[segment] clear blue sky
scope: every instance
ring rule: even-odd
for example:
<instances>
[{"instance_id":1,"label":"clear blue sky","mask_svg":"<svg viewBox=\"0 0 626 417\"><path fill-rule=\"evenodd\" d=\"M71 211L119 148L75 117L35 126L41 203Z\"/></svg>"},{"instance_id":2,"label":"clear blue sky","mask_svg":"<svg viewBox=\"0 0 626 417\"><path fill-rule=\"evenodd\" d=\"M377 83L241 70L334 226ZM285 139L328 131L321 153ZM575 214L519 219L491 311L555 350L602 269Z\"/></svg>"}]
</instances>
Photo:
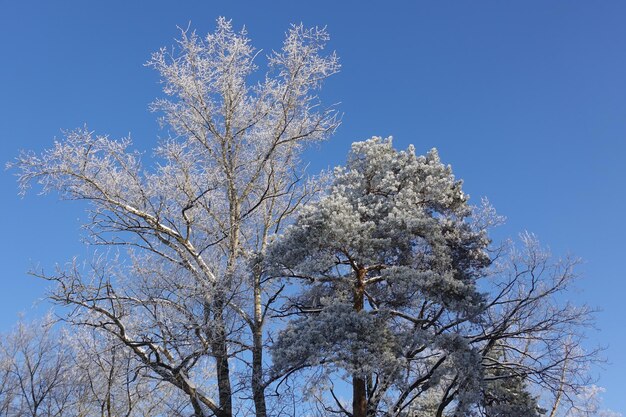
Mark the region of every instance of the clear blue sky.
<instances>
[{"instance_id":1,"label":"clear blue sky","mask_svg":"<svg viewBox=\"0 0 626 417\"><path fill-rule=\"evenodd\" d=\"M233 18L236 28L245 24L256 46L267 50L278 47L290 22L327 26L333 38L329 45L341 56L342 72L327 83L323 96L327 102L340 101L345 120L333 140L307 153L312 171L342 163L351 142L375 135L393 135L398 148L413 143L421 153L437 146L444 161L451 164L475 200L486 195L509 222L497 234L513 236L524 229L534 232L557 254L573 253L586 260L580 271L585 276L573 298L603 309L597 316L598 331L589 332L591 342L609 346L606 355L611 362L598 381L607 388L605 404L617 411L625 412L624 379L626 372L626 284L624 270L626 243L626 163L626 3L615 1L530 1L384 2L276 1L268 2L156 1L0 1L0 160L9 161L21 149L43 150L61 130L87 125L98 132L121 136L131 132L139 148L149 150L161 132L147 106L160 92L155 73L142 65L153 51L172 42L179 27L191 22L202 33L212 28L217 15ZM45 285L24 273L37 262L47 269L85 252L79 243L82 205L29 195L22 200L16 196L15 180L10 172L0 172L0 231L0 330L5 330L42 295Z\"/></svg>"}]
</instances>

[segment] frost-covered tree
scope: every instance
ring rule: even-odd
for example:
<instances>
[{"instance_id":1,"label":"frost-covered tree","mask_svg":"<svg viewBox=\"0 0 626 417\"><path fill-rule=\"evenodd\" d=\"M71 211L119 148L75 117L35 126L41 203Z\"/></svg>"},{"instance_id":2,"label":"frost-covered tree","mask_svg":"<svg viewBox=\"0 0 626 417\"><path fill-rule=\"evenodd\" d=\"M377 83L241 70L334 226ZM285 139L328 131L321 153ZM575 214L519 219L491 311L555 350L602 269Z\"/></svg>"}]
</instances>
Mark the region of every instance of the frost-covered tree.
<instances>
[{"instance_id":1,"label":"frost-covered tree","mask_svg":"<svg viewBox=\"0 0 626 417\"><path fill-rule=\"evenodd\" d=\"M50 314L31 323L20 320L12 331L0 336L0 415L8 417L77 417L96 416L107 417L182 416L182 398L169 386L150 377L144 366L134 358L125 346L111 338L104 340L101 334L90 329L62 327Z\"/></svg>"},{"instance_id":2,"label":"frost-covered tree","mask_svg":"<svg viewBox=\"0 0 626 417\"><path fill-rule=\"evenodd\" d=\"M31 323L20 320L11 333L0 336L0 415L12 417L23 416L40 417L51 417L74 416L73 411L76 403L77 391L74 381L77 374L71 364L72 355L69 347L63 343L59 334L53 327L52 317L49 315L42 319Z\"/></svg>"},{"instance_id":3,"label":"frost-covered tree","mask_svg":"<svg viewBox=\"0 0 626 417\"><path fill-rule=\"evenodd\" d=\"M416 156L413 147L400 153L394 149L390 139L373 138L353 145L346 167L336 169L332 187L327 196L306 209L285 235L272 249L272 259L285 269L285 275L304 279L308 288L296 301L294 307L310 314L288 324L274 349L275 368L284 369L327 362L340 367L352 375L354 417L374 415L385 391L404 371L409 362L418 360L423 355L432 356L434 347L465 366L462 384L472 384L480 361L474 350L453 332L449 332L457 323L475 321L485 301L474 285L490 262L486 249L489 242L484 230L467 220L472 211L458 181L453 176L449 167L443 166L434 150L424 157Z\"/></svg>"},{"instance_id":4,"label":"frost-covered tree","mask_svg":"<svg viewBox=\"0 0 626 417\"><path fill-rule=\"evenodd\" d=\"M568 402L555 401L548 417L623 417L622 413L617 412L607 409L603 409L601 404L602 400L601 395L606 389L593 384L584 387L572 398ZM564 391L561 395L568 395Z\"/></svg>"},{"instance_id":5,"label":"frost-covered tree","mask_svg":"<svg viewBox=\"0 0 626 417\"><path fill-rule=\"evenodd\" d=\"M622 414L611 410L602 408L602 400L601 396L605 389L594 384L590 384L579 387L572 387L569 383L571 379L572 368L580 365L576 364L572 365L569 357L565 357L563 362L559 368L561 373L561 379L557 389L552 391L544 392L546 397L544 400L548 411L546 415L550 417L621 417ZM574 351L578 353L579 349L575 347Z\"/></svg>"},{"instance_id":6,"label":"frost-covered tree","mask_svg":"<svg viewBox=\"0 0 626 417\"><path fill-rule=\"evenodd\" d=\"M78 327L65 330L64 344L70 348L70 359L67 366L72 372L73 377L72 384L76 399L73 408L75 416L92 416L113 417L122 416L131 417L183 415L185 400L172 386L151 377L149 371L126 346L110 335L96 330Z\"/></svg>"},{"instance_id":7,"label":"frost-covered tree","mask_svg":"<svg viewBox=\"0 0 626 417\"><path fill-rule=\"evenodd\" d=\"M488 203L473 209L448 165L444 167L434 149L425 156L416 156L413 147L403 152L393 149L391 139L374 138L353 144L345 168L336 168L331 188L326 195L303 210L295 222L271 247L267 272L298 283L284 308L284 315L298 315L282 331L273 347L274 369L279 373L321 368L329 377L328 396L318 396L326 411L355 417L392 416L541 415L536 390L558 391L565 357L573 365L564 383L572 390L585 385L580 366L592 359L594 354L571 349L580 342L579 328L588 322L589 310L559 304L558 295L567 289L573 277L571 260L553 263L531 235L523 235L523 249L490 248L487 230L500 220ZM352 391L351 410L333 386L347 374Z\"/></svg>"},{"instance_id":8,"label":"frost-covered tree","mask_svg":"<svg viewBox=\"0 0 626 417\"><path fill-rule=\"evenodd\" d=\"M281 49L268 55L266 75L257 73L257 53L244 31L235 32L230 22L220 17L215 32L203 37L184 31L174 48L157 51L148 64L160 73L166 97L155 101L152 109L163 114L162 121L173 135L154 146L154 159L144 165L142 153L132 150L130 139L113 140L84 129L73 131L43 154L23 153L13 165L18 169L23 190L35 181L42 185L44 192L57 190L64 199L86 200L92 204L87 225L92 243L129 248L129 255L98 260L91 269L70 268L43 277L58 283L50 298L70 308L69 322L94 327L115 337L157 378L176 387L187 396L189 409L197 416L214 415L224 417L246 413L250 407L246 400L235 403L234 392L240 392L239 398L251 398L257 416L267 416L265 389L273 382L266 373L263 353L266 343L264 329L269 304L275 301L282 288L262 279L260 264L269 235L281 229L283 222L308 197L310 190L303 182L297 159L304 145L327 138L339 123L334 109L321 107L315 93L325 79L339 70L335 54L322 55L328 36L324 29L292 26ZM231 367L234 358L243 366Z\"/></svg>"}]
</instances>

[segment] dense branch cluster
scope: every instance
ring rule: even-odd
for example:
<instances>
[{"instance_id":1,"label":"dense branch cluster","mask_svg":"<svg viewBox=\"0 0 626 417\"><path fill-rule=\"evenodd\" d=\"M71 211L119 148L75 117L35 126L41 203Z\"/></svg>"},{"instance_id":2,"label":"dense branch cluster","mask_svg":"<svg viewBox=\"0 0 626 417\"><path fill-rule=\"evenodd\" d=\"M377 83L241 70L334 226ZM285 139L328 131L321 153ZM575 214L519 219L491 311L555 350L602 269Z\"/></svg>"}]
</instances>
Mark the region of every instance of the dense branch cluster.
<instances>
[{"instance_id":1,"label":"dense branch cluster","mask_svg":"<svg viewBox=\"0 0 626 417\"><path fill-rule=\"evenodd\" d=\"M334 107L324 107L316 94L324 80L340 70L335 53L323 54L328 35L324 29L292 26L281 49L266 56L267 73L258 75L259 56L244 31L235 32L230 22L220 17L216 30L205 37L184 30L175 47L158 51L147 64L160 72L165 96L151 105L172 135L155 146L152 161L133 149L131 139L113 140L84 129L72 131L42 154L22 153L13 164L24 192L34 183L67 199L89 202L88 243L116 248L85 262L75 260L53 274L33 273L55 284L48 298L62 307L63 329L54 330L49 320L30 326L22 324L0 345L0 414L14 416L283 416L344 415L348 417L495 416L577 416L598 414L598 390L587 378L597 352L582 350L583 329L590 324L590 311L563 301L575 275L576 260L553 260L529 233L522 235L521 245L493 245L488 230L501 221L487 201L475 208L448 166L442 165L436 150L418 157L413 147L397 152L390 139L375 138L353 144L345 167L336 168L328 180L305 178L299 159L305 145L328 138L341 122Z\"/></svg>"}]
</instances>

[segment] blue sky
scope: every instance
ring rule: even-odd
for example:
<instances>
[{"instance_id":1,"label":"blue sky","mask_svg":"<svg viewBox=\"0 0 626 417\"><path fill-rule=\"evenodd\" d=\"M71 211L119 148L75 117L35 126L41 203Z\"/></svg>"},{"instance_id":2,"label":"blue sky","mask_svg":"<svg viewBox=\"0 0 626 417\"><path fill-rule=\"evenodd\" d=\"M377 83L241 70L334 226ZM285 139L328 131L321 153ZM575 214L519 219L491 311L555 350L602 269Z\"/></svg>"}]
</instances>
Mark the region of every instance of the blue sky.
<instances>
[{"instance_id":1,"label":"blue sky","mask_svg":"<svg viewBox=\"0 0 626 417\"><path fill-rule=\"evenodd\" d=\"M626 228L625 163L626 135L626 2L538 1L348 2L233 1L226 4L208 1L108 2L0 0L0 160L9 161L22 149L43 150L62 132L87 123L91 129L117 137L131 133L139 149L149 150L163 133L146 107L160 92L156 73L142 65L158 47L172 44L178 27L191 23L201 33L211 29L217 16L232 18L235 26L246 25L255 45L267 51L278 47L290 22L326 26L333 37L329 45L341 58L342 72L328 82L322 96L326 102L339 102L345 120L332 140L306 153L311 172L342 163L351 142L375 135L393 135L397 148L413 143L420 153L437 146L443 160L451 165L475 201L485 195L508 220L496 236L514 236L525 229L533 232L558 255L572 253L584 259L578 291L571 298L602 309L597 316L597 330L589 331L590 343L608 346L606 355L610 361L598 383L606 388L605 404L617 411L626 412L623 377L626 372L626 314L624 264ZM20 200L12 172L0 172L0 229L4 233L0 243L0 330L4 331L43 294L45 284L25 274L36 263L47 270L85 252L80 243L83 206L31 194Z\"/></svg>"}]
</instances>

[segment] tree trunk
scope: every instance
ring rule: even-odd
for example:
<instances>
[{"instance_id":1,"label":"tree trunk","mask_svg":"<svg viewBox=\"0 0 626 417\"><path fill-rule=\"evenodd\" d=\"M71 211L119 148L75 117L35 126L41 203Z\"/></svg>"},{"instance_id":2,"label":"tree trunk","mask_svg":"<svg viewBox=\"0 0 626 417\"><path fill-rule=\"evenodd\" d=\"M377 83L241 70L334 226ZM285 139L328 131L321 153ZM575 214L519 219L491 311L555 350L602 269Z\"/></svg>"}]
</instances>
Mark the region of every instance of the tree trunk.
<instances>
[{"instance_id":1,"label":"tree trunk","mask_svg":"<svg viewBox=\"0 0 626 417\"><path fill-rule=\"evenodd\" d=\"M254 282L254 326L253 330L252 375L252 382L253 398L255 406L256 417L266 417L267 414L264 391L263 372L263 336L262 331L263 327L262 306L260 282L260 276L255 273Z\"/></svg>"},{"instance_id":2,"label":"tree trunk","mask_svg":"<svg viewBox=\"0 0 626 417\"><path fill-rule=\"evenodd\" d=\"M215 303L214 318L214 323L215 329L214 334L214 338L212 342L212 354L216 361L216 368L218 388L219 403L220 409L219 417L232 417L232 391L230 381L230 375L228 359L228 352L226 342L226 335L223 314L223 303L220 296L218 296Z\"/></svg>"},{"instance_id":3,"label":"tree trunk","mask_svg":"<svg viewBox=\"0 0 626 417\"><path fill-rule=\"evenodd\" d=\"M362 375L353 374L353 408L352 417L367 417L367 400L366 381ZM364 309L364 286L365 270L361 268L356 271L356 276L357 280L354 291L354 310L358 312ZM354 352L356 356L358 353Z\"/></svg>"},{"instance_id":4,"label":"tree trunk","mask_svg":"<svg viewBox=\"0 0 626 417\"><path fill-rule=\"evenodd\" d=\"M365 379L355 376L353 378L353 417L367 417L367 403L366 392Z\"/></svg>"}]
</instances>

